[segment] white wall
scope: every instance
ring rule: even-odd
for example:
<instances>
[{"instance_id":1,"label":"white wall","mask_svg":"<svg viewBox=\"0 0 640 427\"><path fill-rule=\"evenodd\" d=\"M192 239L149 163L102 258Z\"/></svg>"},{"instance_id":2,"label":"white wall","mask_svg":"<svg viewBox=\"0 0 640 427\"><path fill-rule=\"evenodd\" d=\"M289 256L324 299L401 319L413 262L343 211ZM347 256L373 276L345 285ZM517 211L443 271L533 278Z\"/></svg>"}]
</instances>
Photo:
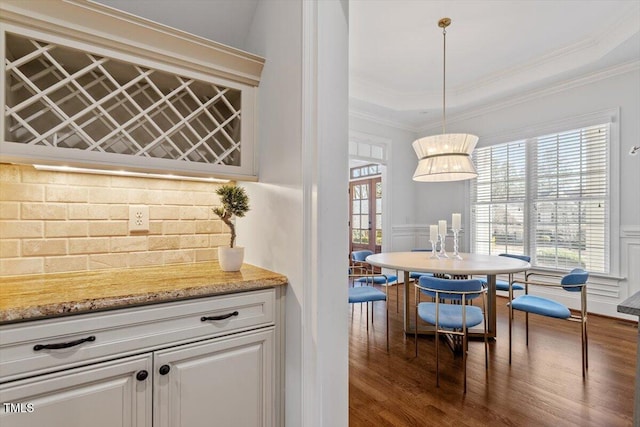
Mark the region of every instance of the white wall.
<instances>
[{"instance_id":1,"label":"white wall","mask_svg":"<svg viewBox=\"0 0 640 427\"><path fill-rule=\"evenodd\" d=\"M384 200L385 206L385 214L390 215L390 230L384 230L392 234L389 247L383 247L384 251L392 251L409 250L415 246L413 234L402 233L398 234L398 230L414 230L416 219L416 201L414 196L418 185L412 179L417 161L411 143L416 139L413 131L380 123L357 115L350 115L349 120L349 131L373 136L372 137L389 141L388 163L387 168L389 185L386 189Z\"/></svg>"},{"instance_id":2,"label":"white wall","mask_svg":"<svg viewBox=\"0 0 640 427\"><path fill-rule=\"evenodd\" d=\"M258 159L260 182L244 184L249 194L251 210L243 219L237 221L238 233L238 245L245 246L245 261L287 275L289 282L286 292L285 355L286 359L285 376L285 419L288 424L301 425L302 409L302 382L301 375L303 327L302 323L303 279L302 253L303 245L302 175L301 171L302 97L302 27L301 18L302 8L300 2L261 2L258 6L251 31L247 39L247 50L265 57L266 61L259 89L258 110Z\"/></svg>"},{"instance_id":3,"label":"white wall","mask_svg":"<svg viewBox=\"0 0 640 427\"><path fill-rule=\"evenodd\" d=\"M348 177L347 140L347 60L347 2L271 0L259 3L247 42L247 49L267 58L259 89L258 122L259 170L260 183L243 183L249 193L252 211L238 223L238 244L246 247L246 262L285 274L289 280L286 298L286 394L285 423L290 426L340 426L348 424L348 311L346 279L347 269L347 201L345 195Z\"/></svg>"}]
</instances>

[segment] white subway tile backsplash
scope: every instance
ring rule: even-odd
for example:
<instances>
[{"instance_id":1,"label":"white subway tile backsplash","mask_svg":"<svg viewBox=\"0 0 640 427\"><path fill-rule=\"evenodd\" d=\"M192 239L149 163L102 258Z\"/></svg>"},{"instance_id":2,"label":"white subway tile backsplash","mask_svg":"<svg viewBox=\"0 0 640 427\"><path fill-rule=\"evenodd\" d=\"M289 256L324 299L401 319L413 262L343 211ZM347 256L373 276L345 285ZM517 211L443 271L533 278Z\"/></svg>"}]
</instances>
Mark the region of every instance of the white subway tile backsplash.
<instances>
[{"instance_id":1,"label":"white subway tile backsplash","mask_svg":"<svg viewBox=\"0 0 640 427\"><path fill-rule=\"evenodd\" d=\"M41 171L25 165L0 165L0 244L0 263L3 275L16 275L118 268L208 261L217 259L217 245L228 245L229 231L210 209L220 203L215 191L219 185L210 183ZM148 205L151 219L148 233L130 233L128 229L129 204Z\"/></svg>"}]
</instances>

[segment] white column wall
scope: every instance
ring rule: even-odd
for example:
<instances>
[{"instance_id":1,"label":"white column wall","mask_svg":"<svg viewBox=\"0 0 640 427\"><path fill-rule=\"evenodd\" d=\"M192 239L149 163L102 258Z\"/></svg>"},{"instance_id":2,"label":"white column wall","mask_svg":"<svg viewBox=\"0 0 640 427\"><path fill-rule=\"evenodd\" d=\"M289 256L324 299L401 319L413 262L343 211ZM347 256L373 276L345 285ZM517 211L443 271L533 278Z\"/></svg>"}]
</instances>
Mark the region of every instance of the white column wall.
<instances>
[{"instance_id":1,"label":"white column wall","mask_svg":"<svg viewBox=\"0 0 640 427\"><path fill-rule=\"evenodd\" d=\"M251 30L247 38L247 49L266 58L258 95L258 127L257 132L259 183L248 183L242 184L248 191L251 209L244 218L237 220L238 236L238 245L245 246L245 261L286 275L290 281L286 290L285 323L285 425L302 425L302 343L304 331L302 307L304 295L302 255L303 249L303 224L301 147L302 125L302 2L271 1L258 3Z\"/></svg>"},{"instance_id":2,"label":"white column wall","mask_svg":"<svg viewBox=\"0 0 640 427\"><path fill-rule=\"evenodd\" d=\"M319 0L317 4L317 81L315 87L317 98L317 121L315 131L308 135L308 164L313 164L317 172L315 179L307 180L307 190L311 190L315 202L312 206L311 226L314 234L311 243L317 249L316 256L309 260L311 276L316 278L317 304L310 309L317 310L317 331L318 381L316 385L319 395L319 417L312 419L307 419L305 425L324 426L347 426L349 417L348 402L349 375L348 368L348 298L347 289L348 259L348 176L348 0L332 1ZM314 28L311 24L304 33L309 40Z\"/></svg>"},{"instance_id":3,"label":"white column wall","mask_svg":"<svg viewBox=\"0 0 640 427\"><path fill-rule=\"evenodd\" d=\"M348 344L346 278L348 264L347 251L347 200L345 196L348 178L347 140L348 46L347 23L348 2L272 0L258 3L246 49L265 57L266 61L259 89L258 113L259 183L243 183L251 199L251 211L238 222L238 244L246 247L246 262L285 274L289 279L286 297L285 388L285 424L289 426L346 426L348 422Z\"/></svg>"}]
</instances>

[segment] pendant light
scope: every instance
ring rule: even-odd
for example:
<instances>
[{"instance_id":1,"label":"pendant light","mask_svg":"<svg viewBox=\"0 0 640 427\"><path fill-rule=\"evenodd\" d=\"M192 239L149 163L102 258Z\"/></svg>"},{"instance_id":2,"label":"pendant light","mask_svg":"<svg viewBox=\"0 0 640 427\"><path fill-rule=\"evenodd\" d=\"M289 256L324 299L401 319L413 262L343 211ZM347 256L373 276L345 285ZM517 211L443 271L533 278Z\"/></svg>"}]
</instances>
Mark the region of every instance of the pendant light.
<instances>
[{"instance_id":1,"label":"pendant light","mask_svg":"<svg viewBox=\"0 0 640 427\"><path fill-rule=\"evenodd\" d=\"M443 29L443 115L442 134L420 138L411 143L419 161L413 177L413 181L428 182L456 181L472 179L478 176L471 158L471 155L478 141L478 137L470 134L446 134L446 103L445 99L446 75L446 29L451 23L451 18L442 18L438 23L439 27Z\"/></svg>"}]
</instances>

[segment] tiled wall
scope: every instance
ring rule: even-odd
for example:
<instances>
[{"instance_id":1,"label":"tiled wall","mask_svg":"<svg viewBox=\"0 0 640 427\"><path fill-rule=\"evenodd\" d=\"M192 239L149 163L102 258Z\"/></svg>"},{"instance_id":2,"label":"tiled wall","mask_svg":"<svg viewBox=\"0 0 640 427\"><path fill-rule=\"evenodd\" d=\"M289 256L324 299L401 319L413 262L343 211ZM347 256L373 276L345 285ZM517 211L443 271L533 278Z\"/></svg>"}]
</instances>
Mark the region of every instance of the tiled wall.
<instances>
[{"instance_id":1,"label":"tiled wall","mask_svg":"<svg viewBox=\"0 0 640 427\"><path fill-rule=\"evenodd\" d=\"M12 275L105 269L197 262L217 259L217 246L229 244L228 228L211 211L212 206L219 205L219 198L215 193L218 184L198 182L39 171L30 166L0 164L0 274L4 276ZM150 232L128 232L129 205L149 205Z\"/></svg>"}]
</instances>

